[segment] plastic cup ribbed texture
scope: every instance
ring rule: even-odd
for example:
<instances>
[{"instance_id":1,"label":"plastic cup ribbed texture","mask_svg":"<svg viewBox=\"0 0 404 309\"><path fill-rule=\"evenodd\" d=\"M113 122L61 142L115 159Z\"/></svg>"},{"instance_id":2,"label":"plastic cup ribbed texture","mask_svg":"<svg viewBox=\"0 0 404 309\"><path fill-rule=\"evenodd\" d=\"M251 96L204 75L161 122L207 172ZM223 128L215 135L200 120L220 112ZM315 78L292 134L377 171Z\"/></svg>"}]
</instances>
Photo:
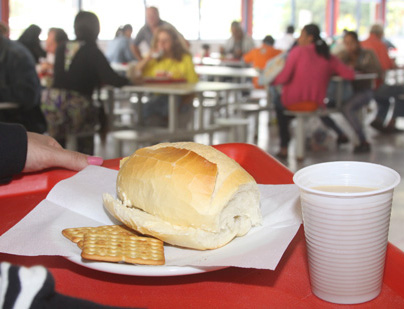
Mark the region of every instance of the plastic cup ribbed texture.
<instances>
[{"instance_id":1,"label":"plastic cup ribbed texture","mask_svg":"<svg viewBox=\"0 0 404 309\"><path fill-rule=\"evenodd\" d=\"M400 175L393 170L384 166L370 163L341 161L317 164L299 170L294 176L294 182L299 187L308 256L310 279L312 291L318 297L328 302L343 304L353 304L366 302L378 296L381 290L384 268L393 193L394 188L400 181ZM312 189L320 186L351 186L372 188L372 191L351 193L336 193Z\"/></svg>"}]
</instances>

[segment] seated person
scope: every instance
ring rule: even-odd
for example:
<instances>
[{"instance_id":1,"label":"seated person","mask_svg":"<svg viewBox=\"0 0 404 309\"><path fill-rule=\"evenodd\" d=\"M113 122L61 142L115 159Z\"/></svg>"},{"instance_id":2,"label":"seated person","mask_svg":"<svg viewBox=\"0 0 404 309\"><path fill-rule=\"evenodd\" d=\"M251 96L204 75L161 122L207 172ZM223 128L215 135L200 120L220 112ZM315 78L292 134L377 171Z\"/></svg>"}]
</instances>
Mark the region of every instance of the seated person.
<instances>
[{"instance_id":1,"label":"seated person","mask_svg":"<svg viewBox=\"0 0 404 309\"><path fill-rule=\"evenodd\" d=\"M10 124L0 122L0 155L1 158L0 163L0 185L11 181L13 176L23 172L31 172L40 171L52 167L62 167L78 171L90 164L97 165L102 165L103 159L99 157L93 157L63 149L54 139L48 136L31 132L27 132L25 128L18 124Z\"/></svg>"},{"instance_id":2,"label":"seated person","mask_svg":"<svg viewBox=\"0 0 404 309\"><path fill-rule=\"evenodd\" d=\"M248 52L255 47L253 39L249 35L245 33L241 27L240 23L234 20L231 25L231 30L232 36L226 41L225 46L220 48L220 53L221 51L222 56L240 60L244 54Z\"/></svg>"},{"instance_id":3,"label":"seated person","mask_svg":"<svg viewBox=\"0 0 404 309\"><path fill-rule=\"evenodd\" d=\"M146 44L147 48L146 52L150 51L151 46L154 34L157 28L163 26L170 26L175 28L173 25L165 21L160 18L160 14L158 8L153 6L149 6L151 7L146 7L145 14L145 24L140 29L136 35L131 46L132 51L135 56L138 60L142 60L143 57L140 48L141 44ZM185 40L181 35L181 40Z\"/></svg>"},{"instance_id":4,"label":"seated person","mask_svg":"<svg viewBox=\"0 0 404 309\"><path fill-rule=\"evenodd\" d=\"M34 59L27 48L20 43L9 39L0 34L0 102L16 103L19 108L4 110L0 110L0 121L14 123L20 123L29 131L43 134L46 130L46 122L40 108L40 99L41 91L40 82L36 71Z\"/></svg>"},{"instance_id":5,"label":"seated person","mask_svg":"<svg viewBox=\"0 0 404 309\"><path fill-rule=\"evenodd\" d=\"M18 39L18 43L19 42L25 46L30 52L34 58L36 64L40 63L38 59L46 57L46 53L44 49L41 47L41 43L39 37L39 36L42 31L42 29L38 26L34 24L33 24L26 28Z\"/></svg>"},{"instance_id":6,"label":"seated person","mask_svg":"<svg viewBox=\"0 0 404 309\"><path fill-rule=\"evenodd\" d=\"M395 120L397 112L396 111L388 124L385 123L387 114L390 107L390 97L395 98L400 92L400 87L397 88L384 84L384 77L377 81L377 88L374 96L378 106L378 111L375 119L371 122L371 126L381 132L386 133L391 133L396 131L395 124ZM377 57L384 72L384 73L388 70L394 69L397 67L394 61L389 57L388 50L383 40L384 36L384 30L382 25L378 24L374 24L371 28L367 39L361 42L362 47L373 50Z\"/></svg>"},{"instance_id":7,"label":"seated person","mask_svg":"<svg viewBox=\"0 0 404 309\"><path fill-rule=\"evenodd\" d=\"M77 140L77 151L91 155L94 151L94 139L93 135L96 127L99 123L98 109L93 105L92 96L95 90L105 84L119 87L130 83L128 79L119 75L113 71L103 53L98 47L96 42L100 29L98 17L93 13L81 10L76 16L74 22L74 28L77 40L58 45L55 58L53 86L43 93L42 106L48 125L48 133L64 147L67 135L82 135Z\"/></svg>"},{"instance_id":8,"label":"seated person","mask_svg":"<svg viewBox=\"0 0 404 309\"><path fill-rule=\"evenodd\" d=\"M251 50L243 56L244 62L251 64L255 68L261 71L265 68L267 61L283 52L273 47L275 41L272 36L268 35L264 38L262 45L259 47ZM253 77L253 81L255 88L263 88L263 86L259 85L258 81L258 77Z\"/></svg>"},{"instance_id":9,"label":"seated person","mask_svg":"<svg viewBox=\"0 0 404 309\"><path fill-rule=\"evenodd\" d=\"M326 96L327 88L332 75L337 74L346 79L354 79L354 71L345 65L338 59L330 54L329 47L320 36L320 31L317 25L313 24L309 24L304 27L298 40L298 46L292 48L282 71L275 79L273 85L282 85L281 105L278 98L274 103L276 109L280 138L280 150L277 157L286 158L288 154L288 147L290 136L288 127L290 118L283 113L284 109L299 111L306 111L315 110L318 108L325 108L324 100ZM320 117L323 123L334 130L338 134L337 144L349 142L346 136L330 117Z\"/></svg>"},{"instance_id":10,"label":"seated person","mask_svg":"<svg viewBox=\"0 0 404 309\"><path fill-rule=\"evenodd\" d=\"M355 153L370 151L370 145L366 138L365 133L362 127L361 122L358 118L357 112L363 107L367 105L373 96L372 84L372 80L355 80L351 82L353 90L353 96L343 103L342 110L343 114L354 130L358 137L360 143L354 149ZM384 74L377 58L373 51L361 47L357 33L352 31L347 31L343 38L344 50L337 55L345 64L353 68L355 71L363 73L377 73L380 78Z\"/></svg>"},{"instance_id":11,"label":"seated person","mask_svg":"<svg viewBox=\"0 0 404 309\"><path fill-rule=\"evenodd\" d=\"M195 71L192 57L187 48L182 42L177 31L172 27L168 25L163 25L156 30L155 35L153 39L151 53L136 65L136 71L144 78L165 78L183 80L189 83L195 83L199 80ZM166 126L168 118L168 95L155 95L150 98L149 103L144 106L143 113L145 124L152 125ZM178 107L180 114L179 120L181 126L185 126L193 110L192 104L194 95L187 95L182 97Z\"/></svg>"},{"instance_id":12,"label":"seated person","mask_svg":"<svg viewBox=\"0 0 404 309\"><path fill-rule=\"evenodd\" d=\"M107 60L111 63L127 63L132 61L136 59L131 49L131 37L133 29L129 23L118 29L116 36L109 44L106 53Z\"/></svg>"},{"instance_id":13,"label":"seated person","mask_svg":"<svg viewBox=\"0 0 404 309\"><path fill-rule=\"evenodd\" d=\"M53 81L53 68L55 60L55 56L56 50L58 46L65 43L69 40L67 34L63 29L59 28L50 28L48 32L48 36L45 43L46 59L40 63L38 69L38 73L41 79L41 83L43 86L50 87Z\"/></svg>"},{"instance_id":14,"label":"seated person","mask_svg":"<svg viewBox=\"0 0 404 309\"><path fill-rule=\"evenodd\" d=\"M295 29L293 25L289 25L286 29L286 32L283 37L280 38L276 40L275 47L277 49L284 51L288 51L294 44L296 40L294 37L294 35Z\"/></svg>"}]
</instances>

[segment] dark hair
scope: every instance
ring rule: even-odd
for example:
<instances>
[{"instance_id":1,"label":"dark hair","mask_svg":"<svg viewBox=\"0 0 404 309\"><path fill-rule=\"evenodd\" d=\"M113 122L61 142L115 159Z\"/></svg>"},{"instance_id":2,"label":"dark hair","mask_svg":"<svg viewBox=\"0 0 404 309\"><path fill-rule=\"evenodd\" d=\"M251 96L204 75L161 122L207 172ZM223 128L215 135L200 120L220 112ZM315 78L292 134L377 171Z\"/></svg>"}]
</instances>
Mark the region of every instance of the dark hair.
<instances>
[{"instance_id":1,"label":"dark hair","mask_svg":"<svg viewBox=\"0 0 404 309\"><path fill-rule=\"evenodd\" d=\"M119 26L115 34L115 38L120 36L123 35L123 29L121 25L120 28Z\"/></svg>"},{"instance_id":2,"label":"dark hair","mask_svg":"<svg viewBox=\"0 0 404 309\"><path fill-rule=\"evenodd\" d=\"M173 26L165 24L161 26L156 29L153 35L152 46L154 49L157 45L157 43L158 35L162 32L164 32L168 34L171 38L172 42L172 50L173 58L178 61L182 61L181 60L184 54L190 54L186 45L185 44L185 40L181 38L181 36L178 32Z\"/></svg>"},{"instance_id":3,"label":"dark hair","mask_svg":"<svg viewBox=\"0 0 404 309\"><path fill-rule=\"evenodd\" d=\"M33 24L28 27L22 34L18 39L18 41L26 47L30 51L34 58L36 63L38 63L39 59L42 57L46 57L46 52L42 49L40 41L39 36L41 32L41 28L38 26Z\"/></svg>"},{"instance_id":4,"label":"dark hair","mask_svg":"<svg viewBox=\"0 0 404 309\"><path fill-rule=\"evenodd\" d=\"M231 26L232 29L234 27L241 28L240 22L238 21L232 21Z\"/></svg>"},{"instance_id":5,"label":"dark hair","mask_svg":"<svg viewBox=\"0 0 404 309\"><path fill-rule=\"evenodd\" d=\"M63 29L59 28L58 28L53 27L49 29L49 32L54 32L55 34L55 41L58 46L60 44L66 42L69 40L67 35L65 31Z\"/></svg>"},{"instance_id":6,"label":"dark hair","mask_svg":"<svg viewBox=\"0 0 404 309\"><path fill-rule=\"evenodd\" d=\"M133 27L129 24L125 24L122 28L123 33L124 32L129 31L127 30L133 31Z\"/></svg>"},{"instance_id":7,"label":"dark hair","mask_svg":"<svg viewBox=\"0 0 404 309\"><path fill-rule=\"evenodd\" d=\"M74 22L74 27L77 40L80 40L88 42L93 42L97 40L98 35L100 31L100 26L98 18L94 13L85 11L80 11L76 16Z\"/></svg>"},{"instance_id":8,"label":"dark hair","mask_svg":"<svg viewBox=\"0 0 404 309\"><path fill-rule=\"evenodd\" d=\"M26 28L18 39L18 41L24 44L32 44L40 42L39 36L41 32L42 31L40 27L34 24L33 24Z\"/></svg>"},{"instance_id":9,"label":"dark hair","mask_svg":"<svg viewBox=\"0 0 404 309\"><path fill-rule=\"evenodd\" d=\"M133 27L129 24L125 24L124 26L120 26L117 30L115 34L115 37L120 37L118 36L124 35L125 32L129 30L129 31L133 31Z\"/></svg>"},{"instance_id":10,"label":"dark hair","mask_svg":"<svg viewBox=\"0 0 404 309\"><path fill-rule=\"evenodd\" d=\"M327 59L331 58L330 57L330 53L329 48L325 41L320 37L320 31L319 27L315 24L309 24L303 27L303 29L308 35L313 37L313 42L315 45L315 47L317 54Z\"/></svg>"},{"instance_id":11,"label":"dark hair","mask_svg":"<svg viewBox=\"0 0 404 309\"><path fill-rule=\"evenodd\" d=\"M359 40L357 32L353 31L346 31L344 35L344 37L349 36L350 36L357 42L359 42Z\"/></svg>"},{"instance_id":12,"label":"dark hair","mask_svg":"<svg viewBox=\"0 0 404 309\"><path fill-rule=\"evenodd\" d=\"M275 41L271 35L268 35L263 39L263 43L267 45L273 46L275 42Z\"/></svg>"},{"instance_id":13,"label":"dark hair","mask_svg":"<svg viewBox=\"0 0 404 309\"><path fill-rule=\"evenodd\" d=\"M293 34L295 30L294 26L293 25L289 25L286 30L286 33L291 34Z\"/></svg>"}]
</instances>

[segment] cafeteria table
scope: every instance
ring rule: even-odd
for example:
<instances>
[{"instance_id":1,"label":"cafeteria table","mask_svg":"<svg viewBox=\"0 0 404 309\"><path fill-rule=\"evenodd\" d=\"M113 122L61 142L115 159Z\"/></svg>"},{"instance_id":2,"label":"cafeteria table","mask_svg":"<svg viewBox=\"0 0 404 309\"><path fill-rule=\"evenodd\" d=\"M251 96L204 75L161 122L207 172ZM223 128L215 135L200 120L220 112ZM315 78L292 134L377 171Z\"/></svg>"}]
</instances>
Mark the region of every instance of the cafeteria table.
<instances>
[{"instance_id":1,"label":"cafeteria table","mask_svg":"<svg viewBox=\"0 0 404 309\"><path fill-rule=\"evenodd\" d=\"M238 67L216 66L201 65L199 66L195 66L195 70L198 75L206 76L210 77L214 77L217 82L221 79L219 78L228 77L232 78L236 80L242 79L240 80L244 80L247 78L259 77L259 72L255 68L247 67Z\"/></svg>"},{"instance_id":2,"label":"cafeteria table","mask_svg":"<svg viewBox=\"0 0 404 309\"><path fill-rule=\"evenodd\" d=\"M200 81L196 83L185 83L165 82L156 80L155 82L138 85L128 86L121 87L121 91L129 93L152 93L166 95L169 97L168 102L168 129L169 133L174 134L178 131L178 109L177 107L180 96L193 94L197 95L199 100L198 115L199 132L203 132L203 92L215 92L217 93L224 92L226 101L225 103L228 107L229 92L238 92L251 89L251 85L247 84L238 84L223 82L212 82ZM113 103L113 98L109 102ZM109 93L112 97L113 92Z\"/></svg>"},{"instance_id":3,"label":"cafeteria table","mask_svg":"<svg viewBox=\"0 0 404 309\"><path fill-rule=\"evenodd\" d=\"M195 65L202 65L217 66L238 67L245 67L250 66L243 61L244 60L231 58L223 57L217 58L219 57L204 57L196 56L192 58Z\"/></svg>"},{"instance_id":4,"label":"cafeteria table","mask_svg":"<svg viewBox=\"0 0 404 309\"><path fill-rule=\"evenodd\" d=\"M107 305L152 308L366 308L404 308L404 253L392 245L388 244L385 272L381 294L373 300L359 305L338 305L325 302L314 296L310 289L303 227L302 226L288 247L278 265L274 271L259 269L229 267L219 270L186 275L161 277L120 275L87 268L72 262L61 256L19 256L0 253L0 260L26 266L43 265L48 268L55 278L56 290L66 295L82 298ZM74 172L60 169L54 169L42 172L18 176L9 184L0 186L0 236L18 222L44 198L52 187L59 181L75 174ZM213 146L236 160L261 184L292 184L292 174L285 166L256 146L247 144L222 144ZM118 169L119 158L105 161L104 166L109 168Z\"/></svg>"}]
</instances>

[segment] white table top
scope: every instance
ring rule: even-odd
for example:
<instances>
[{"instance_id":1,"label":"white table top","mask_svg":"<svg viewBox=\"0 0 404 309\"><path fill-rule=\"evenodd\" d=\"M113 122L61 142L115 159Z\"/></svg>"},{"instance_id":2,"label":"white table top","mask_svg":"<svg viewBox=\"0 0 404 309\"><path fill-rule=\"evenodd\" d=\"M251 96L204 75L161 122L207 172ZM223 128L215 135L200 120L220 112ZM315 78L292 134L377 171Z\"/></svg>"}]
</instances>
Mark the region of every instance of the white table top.
<instances>
[{"instance_id":1,"label":"white table top","mask_svg":"<svg viewBox=\"0 0 404 309\"><path fill-rule=\"evenodd\" d=\"M254 68L249 67L249 68L232 67L222 66L209 66L202 65L198 66L195 66L195 70L197 74L201 75L214 76L233 77L240 78L246 78L257 77L259 76L259 72Z\"/></svg>"},{"instance_id":2,"label":"white table top","mask_svg":"<svg viewBox=\"0 0 404 309\"><path fill-rule=\"evenodd\" d=\"M195 65L200 65L198 64L213 66L219 66L238 67L243 67L247 66L247 65L244 61L235 59L224 58L206 57L200 57L196 56L192 58Z\"/></svg>"},{"instance_id":3,"label":"white table top","mask_svg":"<svg viewBox=\"0 0 404 309\"><path fill-rule=\"evenodd\" d=\"M194 84L190 83L148 83L140 85L135 85L125 86L121 88L123 91L132 92L151 92L163 94L174 95L185 95L195 93L200 93L206 91L222 91L243 90L247 90L253 87L249 84L239 84L223 82L210 82L200 81Z\"/></svg>"},{"instance_id":4,"label":"white table top","mask_svg":"<svg viewBox=\"0 0 404 309\"><path fill-rule=\"evenodd\" d=\"M368 80L377 79L378 76L377 73L356 73L355 76L355 80ZM334 76L332 79L336 81L345 80L340 76Z\"/></svg>"}]
</instances>

